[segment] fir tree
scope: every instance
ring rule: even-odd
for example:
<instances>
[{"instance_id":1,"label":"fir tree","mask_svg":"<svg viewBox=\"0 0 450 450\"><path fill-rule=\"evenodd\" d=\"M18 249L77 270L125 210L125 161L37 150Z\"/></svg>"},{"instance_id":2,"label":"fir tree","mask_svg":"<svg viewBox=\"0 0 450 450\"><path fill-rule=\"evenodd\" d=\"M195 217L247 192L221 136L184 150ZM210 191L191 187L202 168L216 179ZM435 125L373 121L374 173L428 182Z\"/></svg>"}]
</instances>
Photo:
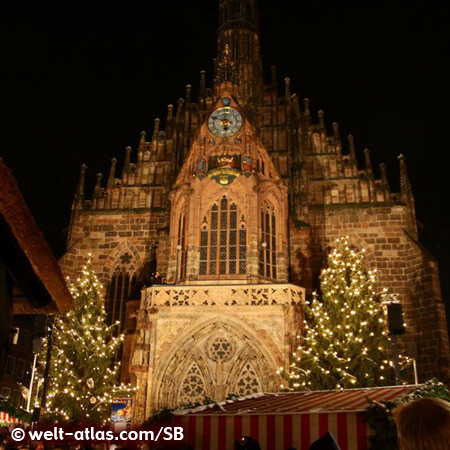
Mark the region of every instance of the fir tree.
<instances>
[{"instance_id":1,"label":"fir tree","mask_svg":"<svg viewBox=\"0 0 450 450\"><path fill-rule=\"evenodd\" d=\"M364 260L364 250L357 251L349 246L348 238L337 239L335 249L328 255L328 267L322 271L320 278L321 301L315 292L312 301L305 306L305 333L299 337L299 346L293 357L290 373L284 375L289 381L290 390L318 390L378 386L395 384L394 364L389 357L392 347L388 331L384 308L376 289L376 271L366 271ZM408 357L399 357L403 368L407 363Z\"/></svg>"},{"instance_id":2,"label":"fir tree","mask_svg":"<svg viewBox=\"0 0 450 450\"><path fill-rule=\"evenodd\" d=\"M134 391L131 387L117 384L121 362L114 362L124 335L114 336L117 324L105 325L106 314L100 290L101 286L92 268L91 255L82 270L80 277L75 284L68 282L74 301L73 309L65 315L60 315L55 318L53 329L52 359L50 364L48 395L46 404L48 415L56 414L67 420L83 422L101 422L109 417L111 400L118 395L129 395ZM45 348L41 355L47 354Z\"/></svg>"}]
</instances>

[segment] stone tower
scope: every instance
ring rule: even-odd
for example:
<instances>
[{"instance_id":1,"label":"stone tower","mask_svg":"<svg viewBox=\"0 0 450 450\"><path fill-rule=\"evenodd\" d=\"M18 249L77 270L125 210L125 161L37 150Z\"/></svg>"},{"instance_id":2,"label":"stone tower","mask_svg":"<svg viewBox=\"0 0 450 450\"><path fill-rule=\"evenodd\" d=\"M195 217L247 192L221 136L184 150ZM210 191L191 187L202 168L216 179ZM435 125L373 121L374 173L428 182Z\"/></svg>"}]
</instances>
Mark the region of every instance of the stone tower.
<instances>
[{"instance_id":1,"label":"stone tower","mask_svg":"<svg viewBox=\"0 0 450 450\"><path fill-rule=\"evenodd\" d=\"M186 86L186 97L168 106L164 129L157 118L150 138L143 131L136 152L127 147L120 173L115 158L105 185L99 173L93 194L87 199L84 187L86 167L82 167L73 205L67 251L60 263L66 274L74 276L90 251L94 257L94 266L105 287L105 301L111 320L119 320L127 336L123 353L123 379L131 379L140 386L136 414L140 420L163 406L174 406L208 397L220 399L233 392L242 394L277 389L276 367L288 366L295 335L302 328L302 301L311 294L326 255L336 238L347 235L354 246L366 249L368 268L377 270L380 287L399 294L408 327L400 345L417 359L419 378L449 378L449 345L444 306L441 299L437 263L421 245L418 239L413 197L404 156L399 156L401 191L391 192L383 163L378 170L373 169L369 150L364 150L365 168L358 167L353 136L345 143L335 122L330 130L326 129L323 110L313 117L307 98L301 106L286 77L283 92L278 91L275 67L268 85L263 79L256 0L221 0L219 4L219 25L212 87L206 87L206 73L201 71L197 102L192 99L190 85ZM157 269L168 282L164 285L149 287L149 275Z\"/></svg>"}]
</instances>

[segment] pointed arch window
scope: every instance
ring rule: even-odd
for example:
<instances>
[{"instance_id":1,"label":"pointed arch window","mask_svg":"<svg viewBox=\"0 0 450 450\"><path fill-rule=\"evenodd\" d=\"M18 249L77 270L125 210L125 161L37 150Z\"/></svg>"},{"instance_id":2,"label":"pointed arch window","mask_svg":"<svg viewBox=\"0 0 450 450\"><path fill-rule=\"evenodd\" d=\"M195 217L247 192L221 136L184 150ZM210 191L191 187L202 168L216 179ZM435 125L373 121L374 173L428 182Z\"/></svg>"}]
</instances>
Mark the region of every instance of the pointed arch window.
<instances>
[{"instance_id":1,"label":"pointed arch window","mask_svg":"<svg viewBox=\"0 0 450 450\"><path fill-rule=\"evenodd\" d=\"M261 240L259 268L260 274L264 277L273 279L277 279L276 256L276 217L275 212L271 205L267 204L266 207L261 210Z\"/></svg>"},{"instance_id":2,"label":"pointed arch window","mask_svg":"<svg viewBox=\"0 0 450 450\"><path fill-rule=\"evenodd\" d=\"M129 252L126 252L120 256L118 264L111 278L107 307L108 322L112 324L119 321L118 333L120 334L124 329L125 317L125 304L129 297L133 289L136 279L135 269L132 263L132 257Z\"/></svg>"},{"instance_id":3,"label":"pointed arch window","mask_svg":"<svg viewBox=\"0 0 450 450\"><path fill-rule=\"evenodd\" d=\"M179 399L180 406L181 405L195 404L196 402L201 403L205 400L206 395L206 391L204 379L202 374L197 364L194 362L190 367L181 384L181 389Z\"/></svg>"},{"instance_id":4,"label":"pointed arch window","mask_svg":"<svg viewBox=\"0 0 450 450\"><path fill-rule=\"evenodd\" d=\"M178 224L177 247L177 254L178 262L179 266L178 279L181 280L185 279L186 275L187 256L186 229L186 221L184 212L179 216Z\"/></svg>"},{"instance_id":5,"label":"pointed arch window","mask_svg":"<svg viewBox=\"0 0 450 450\"><path fill-rule=\"evenodd\" d=\"M219 202L214 204L204 217L200 233L200 260L199 275L225 275L246 274L246 269L247 231L244 217L239 215L237 205L225 196Z\"/></svg>"},{"instance_id":6,"label":"pointed arch window","mask_svg":"<svg viewBox=\"0 0 450 450\"><path fill-rule=\"evenodd\" d=\"M260 392L262 391L261 384L255 370L252 365L248 362L246 362L242 370L236 385L235 393L242 396Z\"/></svg>"}]
</instances>

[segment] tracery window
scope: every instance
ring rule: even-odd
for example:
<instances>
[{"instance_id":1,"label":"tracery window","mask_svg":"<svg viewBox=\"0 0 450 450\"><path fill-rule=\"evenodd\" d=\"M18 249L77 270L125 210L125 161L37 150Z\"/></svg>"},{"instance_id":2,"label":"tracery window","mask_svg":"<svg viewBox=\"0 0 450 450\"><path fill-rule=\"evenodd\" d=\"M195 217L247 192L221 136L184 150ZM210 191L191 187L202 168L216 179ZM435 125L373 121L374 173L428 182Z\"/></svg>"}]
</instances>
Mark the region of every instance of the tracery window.
<instances>
[{"instance_id":1,"label":"tracery window","mask_svg":"<svg viewBox=\"0 0 450 450\"><path fill-rule=\"evenodd\" d=\"M246 247L247 236L245 220L243 216L239 217L237 205L225 196L219 202L214 204L204 217L200 233L200 262L199 275L223 275L246 274Z\"/></svg>"},{"instance_id":2,"label":"tracery window","mask_svg":"<svg viewBox=\"0 0 450 450\"><path fill-rule=\"evenodd\" d=\"M135 269L132 259L133 259L129 252L125 252L120 256L118 264L111 278L109 293L109 298L107 304L108 323L112 324L116 322L120 322L118 329L118 334L120 334L123 330L125 319L125 304L134 286L136 280Z\"/></svg>"},{"instance_id":3,"label":"tracery window","mask_svg":"<svg viewBox=\"0 0 450 450\"><path fill-rule=\"evenodd\" d=\"M181 384L180 401L181 405L195 404L197 402L202 403L207 395L206 396L206 392L204 380L200 370L196 363L193 363L189 369L186 375Z\"/></svg>"},{"instance_id":4,"label":"tracery window","mask_svg":"<svg viewBox=\"0 0 450 450\"><path fill-rule=\"evenodd\" d=\"M276 219L275 212L271 206L267 203L266 207L261 210L261 240L259 268L260 274L265 277L275 279L277 278L276 257Z\"/></svg>"},{"instance_id":5,"label":"tracery window","mask_svg":"<svg viewBox=\"0 0 450 450\"><path fill-rule=\"evenodd\" d=\"M178 222L177 248L177 266L179 265L177 278L180 280L184 279L186 276L187 251L186 238L186 224L185 215L184 213L180 215Z\"/></svg>"},{"instance_id":6,"label":"tracery window","mask_svg":"<svg viewBox=\"0 0 450 450\"><path fill-rule=\"evenodd\" d=\"M214 361L219 362L219 361L224 362L230 360L234 355L236 346L234 340L228 336L214 336L206 347L206 353L208 357Z\"/></svg>"},{"instance_id":7,"label":"tracery window","mask_svg":"<svg viewBox=\"0 0 450 450\"><path fill-rule=\"evenodd\" d=\"M251 364L247 362L244 367L237 382L236 389L236 393L241 396L253 394L254 393L261 392L261 385L256 373L254 369Z\"/></svg>"}]
</instances>

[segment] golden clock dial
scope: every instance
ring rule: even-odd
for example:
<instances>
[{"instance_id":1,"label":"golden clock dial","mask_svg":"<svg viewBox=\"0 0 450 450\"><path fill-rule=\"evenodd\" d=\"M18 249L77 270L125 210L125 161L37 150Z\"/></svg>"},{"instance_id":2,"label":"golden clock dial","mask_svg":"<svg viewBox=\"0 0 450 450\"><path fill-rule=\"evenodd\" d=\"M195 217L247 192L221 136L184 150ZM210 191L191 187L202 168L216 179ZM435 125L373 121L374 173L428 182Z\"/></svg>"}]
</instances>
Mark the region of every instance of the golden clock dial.
<instances>
[{"instance_id":1,"label":"golden clock dial","mask_svg":"<svg viewBox=\"0 0 450 450\"><path fill-rule=\"evenodd\" d=\"M214 135L222 137L226 137L231 136L235 134L241 129L243 121L242 116L236 109L229 107L224 107L213 111L208 120L208 128Z\"/></svg>"}]
</instances>

